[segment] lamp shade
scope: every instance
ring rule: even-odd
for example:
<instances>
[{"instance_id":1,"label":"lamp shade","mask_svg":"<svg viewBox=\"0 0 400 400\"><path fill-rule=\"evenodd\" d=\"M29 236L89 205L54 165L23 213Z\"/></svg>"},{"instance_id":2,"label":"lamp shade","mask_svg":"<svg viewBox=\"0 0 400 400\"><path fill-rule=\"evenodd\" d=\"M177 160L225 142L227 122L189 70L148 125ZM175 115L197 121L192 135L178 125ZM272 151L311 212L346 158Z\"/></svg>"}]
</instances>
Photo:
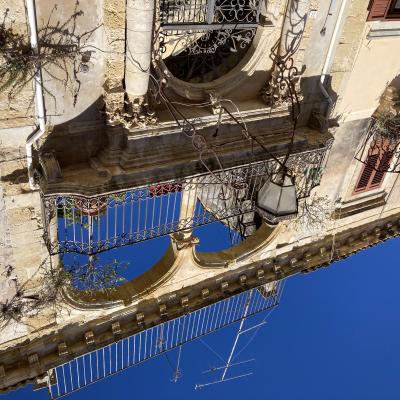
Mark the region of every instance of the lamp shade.
<instances>
[{"instance_id":1,"label":"lamp shade","mask_svg":"<svg viewBox=\"0 0 400 400\"><path fill-rule=\"evenodd\" d=\"M280 173L273 179L271 178L266 181L257 194L256 206L260 214L268 224L275 225L282 220L294 217L298 211L298 204L294 180L290 175Z\"/></svg>"}]
</instances>

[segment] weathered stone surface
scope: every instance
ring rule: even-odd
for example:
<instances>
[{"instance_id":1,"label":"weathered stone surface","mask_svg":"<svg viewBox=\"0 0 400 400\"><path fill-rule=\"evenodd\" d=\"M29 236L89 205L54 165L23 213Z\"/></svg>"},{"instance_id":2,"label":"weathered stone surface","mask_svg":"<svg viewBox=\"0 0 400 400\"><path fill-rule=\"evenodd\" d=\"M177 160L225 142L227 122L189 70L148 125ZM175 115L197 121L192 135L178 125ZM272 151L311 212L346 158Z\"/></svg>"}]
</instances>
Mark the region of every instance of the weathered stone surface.
<instances>
[{"instance_id":1,"label":"weathered stone surface","mask_svg":"<svg viewBox=\"0 0 400 400\"><path fill-rule=\"evenodd\" d=\"M18 95L10 101L9 96L10 92L6 90L0 93L0 129L3 128L30 125L34 120L34 110L32 82L29 82ZM28 30L27 26L24 0L13 0L11 5L9 0L0 0L0 17L2 22L4 18L6 26L12 26L13 32L27 35Z\"/></svg>"}]
</instances>

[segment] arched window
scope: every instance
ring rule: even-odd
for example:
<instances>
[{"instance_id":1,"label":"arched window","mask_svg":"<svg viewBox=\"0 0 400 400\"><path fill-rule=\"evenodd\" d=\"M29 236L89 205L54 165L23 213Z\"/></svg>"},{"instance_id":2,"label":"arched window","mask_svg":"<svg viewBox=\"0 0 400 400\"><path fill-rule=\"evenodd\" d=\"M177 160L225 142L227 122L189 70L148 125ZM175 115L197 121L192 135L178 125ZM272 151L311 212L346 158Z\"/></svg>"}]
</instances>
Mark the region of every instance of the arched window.
<instances>
[{"instance_id":1,"label":"arched window","mask_svg":"<svg viewBox=\"0 0 400 400\"><path fill-rule=\"evenodd\" d=\"M196 83L209 82L218 78L236 66L244 56L249 48L255 35L260 16L260 0L161 0L160 11L161 25L160 44L164 62L167 67L176 78L189 82Z\"/></svg>"}]
</instances>

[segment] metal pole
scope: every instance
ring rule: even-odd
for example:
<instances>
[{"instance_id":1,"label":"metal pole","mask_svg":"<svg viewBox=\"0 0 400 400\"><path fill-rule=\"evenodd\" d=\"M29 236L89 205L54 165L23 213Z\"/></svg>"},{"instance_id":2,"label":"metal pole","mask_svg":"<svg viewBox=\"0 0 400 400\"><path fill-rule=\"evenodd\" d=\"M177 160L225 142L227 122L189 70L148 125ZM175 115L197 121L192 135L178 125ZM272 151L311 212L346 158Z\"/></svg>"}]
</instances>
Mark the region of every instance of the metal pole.
<instances>
[{"instance_id":1,"label":"metal pole","mask_svg":"<svg viewBox=\"0 0 400 400\"><path fill-rule=\"evenodd\" d=\"M231 360L232 362L233 355L237 345L239 337L243 328L244 321L245 321L249 306L250 306L251 297L252 295L252 291L250 291L247 303L245 307L245 310L243 318L241 320L239 328L233 345L226 365L224 371L222 375L221 381L223 381L226 375L227 371L230 366Z\"/></svg>"}]
</instances>

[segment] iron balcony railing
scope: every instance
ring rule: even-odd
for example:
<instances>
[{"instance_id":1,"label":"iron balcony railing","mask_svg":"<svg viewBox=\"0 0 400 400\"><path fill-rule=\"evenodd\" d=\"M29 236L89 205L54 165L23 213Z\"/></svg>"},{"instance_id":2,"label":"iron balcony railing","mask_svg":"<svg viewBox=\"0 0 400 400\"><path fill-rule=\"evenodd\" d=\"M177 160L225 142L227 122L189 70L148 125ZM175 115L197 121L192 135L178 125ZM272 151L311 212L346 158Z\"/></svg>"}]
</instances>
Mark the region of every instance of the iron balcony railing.
<instances>
[{"instance_id":1,"label":"iron balcony railing","mask_svg":"<svg viewBox=\"0 0 400 400\"><path fill-rule=\"evenodd\" d=\"M225 29L235 29L257 27L259 20L261 0L160 0L160 20L163 31L203 29L204 30Z\"/></svg>"},{"instance_id":2,"label":"iron balcony railing","mask_svg":"<svg viewBox=\"0 0 400 400\"><path fill-rule=\"evenodd\" d=\"M128 190L91 197L70 194L42 195L44 230L44 237L50 254L68 253L72 252L87 255L92 255L108 250L208 224L215 221L223 221L238 231L239 221L255 212L255 197L266 178L275 172L278 164L273 160L267 160L233 168L165 182L160 182ZM291 155L287 164L296 177L297 195L299 199L308 197L312 189L319 184L328 147Z\"/></svg>"},{"instance_id":3,"label":"iron balcony railing","mask_svg":"<svg viewBox=\"0 0 400 400\"><path fill-rule=\"evenodd\" d=\"M48 371L48 391L51 399L58 399L83 388L148 360L227 326L233 323L256 314L276 307L279 303L282 293L284 281L277 281L246 291L177 318L152 327L108 345L85 354L68 361Z\"/></svg>"}]
</instances>

